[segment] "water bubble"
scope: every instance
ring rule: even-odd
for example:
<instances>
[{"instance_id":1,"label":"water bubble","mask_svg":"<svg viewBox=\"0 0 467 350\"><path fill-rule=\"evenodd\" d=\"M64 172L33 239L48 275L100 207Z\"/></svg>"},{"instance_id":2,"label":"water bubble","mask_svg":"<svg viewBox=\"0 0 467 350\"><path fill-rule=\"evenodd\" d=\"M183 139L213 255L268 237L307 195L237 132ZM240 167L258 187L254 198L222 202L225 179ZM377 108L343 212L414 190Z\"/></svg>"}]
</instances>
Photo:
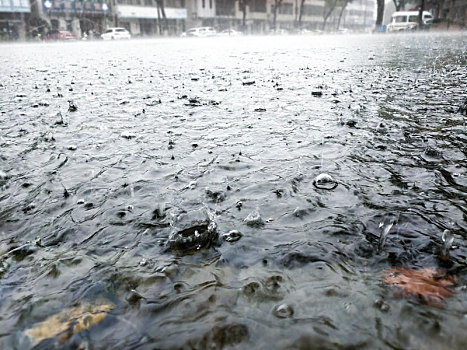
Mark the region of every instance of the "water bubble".
<instances>
[{"instance_id":1,"label":"water bubble","mask_svg":"<svg viewBox=\"0 0 467 350\"><path fill-rule=\"evenodd\" d=\"M313 184L316 188L320 189L331 190L336 188L338 184L336 180L330 175L325 173L321 173L314 179Z\"/></svg>"},{"instance_id":2,"label":"water bubble","mask_svg":"<svg viewBox=\"0 0 467 350\"><path fill-rule=\"evenodd\" d=\"M294 311L291 305L284 303L274 307L273 312L274 315L279 318L289 318L293 316L294 312Z\"/></svg>"}]
</instances>

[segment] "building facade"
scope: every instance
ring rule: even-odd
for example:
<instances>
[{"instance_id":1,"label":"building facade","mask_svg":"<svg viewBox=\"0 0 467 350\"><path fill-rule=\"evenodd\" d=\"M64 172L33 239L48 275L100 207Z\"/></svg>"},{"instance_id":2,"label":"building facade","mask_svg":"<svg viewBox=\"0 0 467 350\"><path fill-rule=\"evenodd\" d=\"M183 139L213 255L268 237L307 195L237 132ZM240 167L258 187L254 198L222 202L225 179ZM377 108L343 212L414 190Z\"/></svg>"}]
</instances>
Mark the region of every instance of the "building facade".
<instances>
[{"instance_id":1,"label":"building facade","mask_svg":"<svg viewBox=\"0 0 467 350\"><path fill-rule=\"evenodd\" d=\"M150 0L112 0L113 12L113 25L123 27L129 30L132 36L138 36L143 37L159 35L178 35L186 29L187 11L185 0L166 0L162 1Z\"/></svg>"},{"instance_id":2,"label":"building facade","mask_svg":"<svg viewBox=\"0 0 467 350\"><path fill-rule=\"evenodd\" d=\"M274 29L274 23L276 30L284 29L291 30L298 28L300 22L302 28L313 29L318 29L319 24L322 20L322 16L324 8L325 0L306 0L302 5L300 0L283 0L275 11L276 2L273 0L249 0L245 1L245 5L243 9L240 1L236 0L187 0L188 18L189 26L212 26L219 30L230 28L234 28L239 29L247 33L262 34L266 33Z\"/></svg>"}]
</instances>

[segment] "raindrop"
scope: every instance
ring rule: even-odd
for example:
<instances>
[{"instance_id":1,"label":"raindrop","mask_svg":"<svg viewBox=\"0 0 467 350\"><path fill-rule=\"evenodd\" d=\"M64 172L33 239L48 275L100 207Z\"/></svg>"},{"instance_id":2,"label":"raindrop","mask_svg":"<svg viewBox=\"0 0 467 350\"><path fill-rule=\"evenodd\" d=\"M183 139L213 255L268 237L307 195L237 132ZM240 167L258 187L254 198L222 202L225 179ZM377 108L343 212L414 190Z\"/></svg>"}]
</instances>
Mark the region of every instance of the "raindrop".
<instances>
[{"instance_id":1,"label":"raindrop","mask_svg":"<svg viewBox=\"0 0 467 350\"><path fill-rule=\"evenodd\" d=\"M336 188L338 184L336 180L330 175L325 173L321 173L323 174L320 174L314 179L313 184L315 187L319 189L332 190Z\"/></svg>"},{"instance_id":2,"label":"raindrop","mask_svg":"<svg viewBox=\"0 0 467 350\"><path fill-rule=\"evenodd\" d=\"M274 315L279 318L289 318L293 316L294 312L293 307L285 303L274 307L273 312Z\"/></svg>"}]
</instances>

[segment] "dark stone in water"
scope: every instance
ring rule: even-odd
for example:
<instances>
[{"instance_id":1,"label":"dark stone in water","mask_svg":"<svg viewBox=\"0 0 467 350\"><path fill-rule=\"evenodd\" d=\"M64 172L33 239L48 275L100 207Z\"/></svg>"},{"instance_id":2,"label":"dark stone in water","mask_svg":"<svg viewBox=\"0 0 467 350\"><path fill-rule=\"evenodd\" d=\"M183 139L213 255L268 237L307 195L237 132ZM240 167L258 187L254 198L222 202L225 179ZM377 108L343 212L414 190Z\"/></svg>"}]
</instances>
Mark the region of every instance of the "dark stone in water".
<instances>
[{"instance_id":1,"label":"dark stone in water","mask_svg":"<svg viewBox=\"0 0 467 350\"><path fill-rule=\"evenodd\" d=\"M352 128L356 127L357 123L358 122L354 120L350 120L346 122L346 125Z\"/></svg>"},{"instance_id":2,"label":"dark stone in water","mask_svg":"<svg viewBox=\"0 0 467 350\"><path fill-rule=\"evenodd\" d=\"M249 81L244 81L242 84L245 86L254 85L255 83L255 81L253 80L247 80Z\"/></svg>"},{"instance_id":3,"label":"dark stone in water","mask_svg":"<svg viewBox=\"0 0 467 350\"><path fill-rule=\"evenodd\" d=\"M213 201L217 203L222 202L226 199L226 195L224 192L220 191L212 191L208 189L206 189L206 195Z\"/></svg>"},{"instance_id":4,"label":"dark stone in water","mask_svg":"<svg viewBox=\"0 0 467 350\"><path fill-rule=\"evenodd\" d=\"M69 101L69 106L68 110L69 112L73 112L77 111L78 107L75 105L73 101Z\"/></svg>"}]
</instances>

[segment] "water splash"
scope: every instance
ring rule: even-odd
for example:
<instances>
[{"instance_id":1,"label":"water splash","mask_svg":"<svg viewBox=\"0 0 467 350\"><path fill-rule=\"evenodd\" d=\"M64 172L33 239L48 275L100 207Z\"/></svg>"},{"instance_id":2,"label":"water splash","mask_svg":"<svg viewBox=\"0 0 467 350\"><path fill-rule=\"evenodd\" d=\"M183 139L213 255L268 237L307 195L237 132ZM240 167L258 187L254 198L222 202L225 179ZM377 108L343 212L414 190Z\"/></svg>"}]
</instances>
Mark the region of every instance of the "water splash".
<instances>
[{"instance_id":1,"label":"water splash","mask_svg":"<svg viewBox=\"0 0 467 350\"><path fill-rule=\"evenodd\" d=\"M382 219L384 220L380 222L379 227L380 231L381 231L378 244L378 252L381 252L383 248L386 241L386 239L389 233L398 220L398 218L393 216L389 216Z\"/></svg>"},{"instance_id":2,"label":"water splash","mask_svg":"<svg viewBox=\"0 0 467 350\"><path fill-rule=\"evenodd\" d=\"M445 261L449 260L450 259L450 255L449 251L451 248L454 241L454 237L452 236L451 231L446 229L447 230L444 230L441 237L442 241L442 245L440 251L440 258Z\"/></svg>"}]
</instances>

